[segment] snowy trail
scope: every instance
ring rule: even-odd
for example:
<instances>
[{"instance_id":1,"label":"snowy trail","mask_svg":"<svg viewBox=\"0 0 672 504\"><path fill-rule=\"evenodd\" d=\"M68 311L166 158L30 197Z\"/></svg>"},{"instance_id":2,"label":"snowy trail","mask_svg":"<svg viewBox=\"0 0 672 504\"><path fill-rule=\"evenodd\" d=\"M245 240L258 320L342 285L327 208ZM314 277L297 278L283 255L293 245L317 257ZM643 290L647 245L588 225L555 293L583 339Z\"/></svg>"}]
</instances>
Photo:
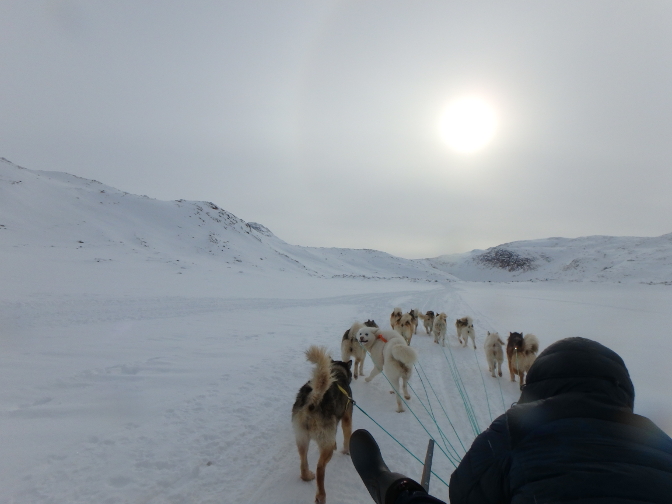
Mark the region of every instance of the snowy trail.
<instances>
[{"instance_id":1,"label":"snowy trail","mask_svg":"<svg viewBox=\"0 0 672 504\"><path fill-rule=\"evenodd\" d=\"M414 392L408 405L441 447L435 450L434 471L447 482L454 465L441 451L461 456L476 434L451 369L453 361L480 431L519 397L518 383L490 377L481 347L487 330L536 332L543 347L564 336L579 335L596 338L623 354L637 387L639 411L670 431L671 410L664 354L672 349L666 339L655 340L661 352L654 352L630 337L644 321L647 334L663 334L672 323L667 307L672 301L669 288L652 286L521 285L380 283L363 280L297 282L284 297L277 296L275 283L244 300L192 288L180 296L165 294L158 288L130 297L99 293L64 296L54 293L0 300L3 328L0 378L7 386L0 390L1 443L8 456L0 460L0 502L33 503L185 503L312 502L316 486L299 479L298 460L290 423L291 405L300 386L310 377L310 368L302 353L312 343L324 345L338 359L342 333L355 320L373 319L386 328L393 306L447 312L449 324L445 350L436 345L421 325L411 344L419 353L419 364L410 382ZM353 395L359 406L422 460L429 436L410 411L398 415L388 381L381 375L371 382L352 381ZM368 496L348 457L337 452L327 468L326 487L328 502L369 503ZM367 428L378 441L389 466L419 479L422 466L358 409L354 413L354 428ZM466 315L474 317L478 349L460 348L455 337L454 319ZM430 491L445 500L447 488L433 476ZM317 461L317 451L313 445L308 458L312 467ZM372 370L370 357L366 357L365 375Z\"/></svg>"},{"instance_id":2,"label":"snowy trail","mask_svg":"<svg viewBox=\"0 0 672 504\"><path fill-rule=\"evenodd\" d=\"M20 386L3 392L2 418L13 438L3 445L22 456L1 466L9 484L3 486L3 495L26 502L84 502L92 499L113 502L221 502L224 494L231 503L272 498L277 502L310 501L315 488L298 480L296 451L288 417L296 391L309 377L310 366L303 359L303 350L313 343L326 344L336 358L340 353L340 336L353 320L373 317L385 326L392 306L456 308L461 303L450 288L339 295L308 299L244 299L151 297L143 298L47 297L0 305L12 325L20 329L4 358L2 374L22 377ZM412 415L397 415L387 381L381 376L367 385L361 379L353 384L353 394L363 408L421 458L428 438ZM452 389L444 380L447 361L421 327L413 342L420 354L425 372L453 417L458 434L468 426ZM333 495L349 488L343 502L362 502L362 488L352 484L355 473L347 456L335 456L329 466L326 490ZM358 411L354 426L371 429L386 450L390 461L418 476L422 467ZM433 435L439 435L415 396L409 404ZM452 467L437 457L436 470L448 475ZM476 367L475 361L457 362L464 374ZM36 437L35 427L48 425L48 431ZM416 376L411 383L418 393L424 394ZM477 414L485 426L487 414L477 408ZM460 434L468 446L469 430ZM367 359L366 374L371 371L371 360ZM470 357L469 350L454 348Z\"/></svg>"}]
</instances>

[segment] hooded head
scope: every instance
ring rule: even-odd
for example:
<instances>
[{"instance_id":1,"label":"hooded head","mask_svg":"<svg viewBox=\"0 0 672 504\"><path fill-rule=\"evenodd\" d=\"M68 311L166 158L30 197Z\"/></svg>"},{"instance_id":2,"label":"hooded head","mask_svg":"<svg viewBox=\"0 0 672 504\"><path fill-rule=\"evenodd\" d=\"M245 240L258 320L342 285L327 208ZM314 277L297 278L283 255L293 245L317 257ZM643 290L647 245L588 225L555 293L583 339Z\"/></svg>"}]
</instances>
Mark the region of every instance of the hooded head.
<instances>
[{"instance_id":1,"label":"hooded head","mask_svg":"<svg viewBox=\"0 0 672 504\"><path fill-rule=\"evenodd\" d=\"M602 400L614 406L632 409L634 405L634 388L627 369L621 357L613 351L599 343L585 338L573 337L555 342L544 350L538 357L528 372L519 403L525 403L548 398L571 392L598 395Z\"/></svg>"}]
</instances>

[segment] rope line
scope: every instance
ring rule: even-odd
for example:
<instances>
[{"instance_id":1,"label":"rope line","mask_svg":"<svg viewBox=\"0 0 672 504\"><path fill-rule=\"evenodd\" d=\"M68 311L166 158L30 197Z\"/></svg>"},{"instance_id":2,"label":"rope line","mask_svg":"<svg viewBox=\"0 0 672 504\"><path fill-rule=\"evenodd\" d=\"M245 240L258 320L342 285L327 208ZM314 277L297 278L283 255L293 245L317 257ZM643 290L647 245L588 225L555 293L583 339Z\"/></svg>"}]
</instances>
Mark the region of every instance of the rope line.
<instances>
[{"instance_id":1,"label":"rope line","mask_svg":"<svg viewBox=\"0 0 672 504\"><path fill-rule=\"evenodd\" d=\"M379 373L383 375L399 398L405 405L418 422L429 437L435 441L436 445L439 449L448 459L454 467L456 467L450 455L445 451L428 430L413 410L408 404L403 396L399 392L396 386L392 384L392 383L382 370ZM367 354L371 355L370 354L367 349ZM372 363L374 359L371 357Z\"/></svg>"},{"instance_id":2,"label":"rope line","mask_svg":"<svg viewBox=\"0 0 672 504\"><path fill-rule=\"evenodd\" d=\"M439 398L430 381L426 372L420 363L418 363L423 373L424 373L430 388L450 425L457 439L466 454L466 449L459 436L447 412ZM462 460L456 449L453 447L458 459Z\"/></svg>"},{"instance_id":3,"label":"rope line","mask_svg":"<svg viewBox=\"0 0 672 504\"><path fill-rule=\"evenodd\" d=\"M468 394L466 390L450 347L448 345L449 352L451 357L450 361L444 350L442 350L444 357L448 363L450 369L457 388L462 398L467 416L475 436L480 434L477 421Z\"/></svg>"},{"instance_id":4,"label":"rope line","mask_svg":"<svg viewBox=\"0 0 672 504\"><path fill-rule=\"evenodd\" d=\"M399 393L398 389L392 383L383 371L379 372L382 374L388 382L395 392L400 399L416 419L428 436L435 441L436 445L448 459L455 466L451 458L446 451L445 451L428 430L413 410L408 404L403 395Z\"/></svg>"},{"instance_id":5,"label":"rope line","mask_svg":"<svg viewBox=\"0 0 672 504\"><path fill-rule=\"evenodd\" d=\"M428 377L427 383L429 383L429 387L434 395L442 410L444 415L446 415L446 419L452 428L455 435L465 453L467 452L467 450L462 443L462 441L448 415L448 413L439 399L439 397L434 389L431 382ZM420 364L420 368L422 371L427 377L427 374ZM454 452L457 453L457 450ZM460 458L462 457L457 457Z\"/></svg>"},{"instance_id":6,"label":"rope line","mask_svg":"<svg viewBox=\"0 0 672 504\"><path fill-rule=\"evenodd\" d=\"M416 366L414 364L414 367L423 387L429 408L429 411L422 400L416 392L410 383L408 385L416 396L418 400L425 410L433 420L442 438L445 447L447 451L449 442L446 444L447 440L436 419L432 406L431 401L429 398L422 376L418 371Z\"/></svg>"},{"instance_id":7,"label":"rope line","mask_svg":"<svg viewBox=\"0 0 672 504\"><path fill-rule=\"evenodd\" d=\"M421 404L427 413L433 419L435 424L444 443L446 450L448 450L448 447L446 444L447 439L441 428L439 426L436 420L432 415L427 409L427 408L409 383L409 386L418 399ZM459 457L455 458L451 452L451 454L444 452L449 460L453 465L456 468L455 462L460 463ZM456 450L452 446L448 440L448 445L450 445L453 450ZM434 439L436 443L436 439L432 438Z\"/></svg>"},{"instance_id":8,"label":"rope line","mask_svg":"<svg viewBox=\"0 0 672 504\"><path fill-rule=\"evenodd\" d=\"M387 434L398 444L416 460L422 465L424 466L425 464L398 440L388 431L380 424L367 413L358 405L355 402L354 405L356 407L371 420ZM431 473L441 482L449 488L449 484L447 483L431 469Z\"/></svg>"},{"instance_id":9,"label":"rope line","mask_svg":"<svg viewBox=\"0 0 672 504\"><path fill-rule=\"evenodd\" d=\"M497 382L498 382L500 394L502 401L502 407L504 412L506 412L506 408L502 390L501 383L502 379L500 379L498 378ZM499 370L501 373L501 362L499 365Z\"/></svg>"},{"instance_id":10,"label":"rope line","mask_svg":"<svg viewBox=\"0 0 672 504\"><path fill-rule=\"evenodd\" d=\"M477 356L476 350L474 347L474 356L477 364L477 368L479 372L482 382L486 399L486 401L490 418L491 423L493 419L489 401L487 390L483 376L482 370L480 367Z\"/></svg>"}]
</instances>

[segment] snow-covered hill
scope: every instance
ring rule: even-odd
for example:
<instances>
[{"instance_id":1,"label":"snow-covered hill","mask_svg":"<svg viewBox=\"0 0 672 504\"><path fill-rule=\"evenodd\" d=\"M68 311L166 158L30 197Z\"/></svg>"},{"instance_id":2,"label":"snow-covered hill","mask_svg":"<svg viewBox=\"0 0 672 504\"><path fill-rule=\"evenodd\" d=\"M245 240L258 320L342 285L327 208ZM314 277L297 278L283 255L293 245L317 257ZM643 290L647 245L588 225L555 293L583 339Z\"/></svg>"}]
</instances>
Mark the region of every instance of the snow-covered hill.
<instances>
[{"instance_id":1,"label":"snow-covered hill","mask_svg":"<svg viewBox=\"0 0 672 504\"><path fill-rule=\"evenodd\" d=\"M27 170L0 157L0 246L21 250L27 247L49 247L52 255L69 254L76 249L78 258L99 262L115 261L124 256L154 262L165 262L184 269L194 265L192 253L206 263L211 260L228 264L233 270L253 272L289 272L325 277L407 278L426 281L448 281L456 279L475 281L539 281L554 280L672 284L672 233L653 238L595 236L572 239L557 238L512 242L488 249L421 260L407 260L376 250L303 247L286 243L261 224L244 221L212 202L162 201L130 194L94 181L63 173Z\"/></svg>"},{"instance_id":2,"label":"snow-covered hill","mask_svg":"<svg viewBox=\"0 0 672 504\"><path fill-rule=\"evenodd\" d=\"M430 264L463 280L478 281L542 281L549 280L667 284L672 284L672 233L653 238L631 237L593 236L573 239L555 238L514 242L500 245L486 250L475 250L465 254L443 256L427 260Z\"/></svg>"},{"instance_id":3,"label":"snow-covered hill","mask_svg":"<svg viewBox=\"0 0 672 504\"><path fill-rule=\"evenodd\" d=\"M575 241L555 239L507 245L520 253L475 251L458 260L439 259L410 261L376 251L301 247L285 243L260 224L247 223L210 202L164 202L125 193L99 183L59 173L30 171L0 160L0 447L0 503L227 503L272 502L282 504L314 502L315 484L302 481L289 413L297 391L310 378L311 368L303 353L310 344L324 345L338 359L343 331L356 320L374 319L384 327L394 306L446 312L451 319L467 315L473 317L478 349L462 348L450 328L443 349L421 327L411 343L418 353L407 413L399 414L384 377L352 382L357 407L352 426L372 431L390 468L419 479L423 466L385 433L392 433L414 456L423 457L429 435L437 439L430 493L446 499L445 482L475 436L519 397L519 384L489 376L482 347L486 330L535 332L543 348L565 336L585 336L608 345L624 357L637 391L636 410L672 433L672 400L668 384L672 291L669 286L615 282L666 275L666 259L656 260L632 239L627 246L637 253L646 275L616 268L609 282L467 282L452 280L450 273L520 281L522 274L479 266L471 258L481 256L480 263L538 268L559 262L561 245ZM326 469L327 500L332 503L361 504L372 502L347 455L336 453ZM575 274L582 264L607 265L585 241L585 254L565 257L583 260L562 275ZM663 259L670 241L664 236L654 248ZM318 454L313 444L307 458L314 469ZM595 239L603 250L610 238ZM373 370L367 357L364 372Z\"/></svg>"},{"instance_id":4,"label":"snow-covered hill","mask_svg":"<svg viewBox=\"0 0 672 504\"><path fill-rule=\"evenodd\" d=\"M203 262L214 261L223 262L240 271L256 272L281 271L296 272L314 276L370 277L375 278L409 278L426 281L451 280L449 274L431 267L426 262L402 259L380 251L331 248L300 247L286 243L261 224L246 222L211 202L177 201L162 201L130 194L94 181L63 173L28 170L0 157L0 246L23 250L27 248L50 248L53 255L70 255L84 260L100 262L118 261L122 257L131 256L141 260L169 263L185 267L197 256Z\"/></svg>"}]
</instances>

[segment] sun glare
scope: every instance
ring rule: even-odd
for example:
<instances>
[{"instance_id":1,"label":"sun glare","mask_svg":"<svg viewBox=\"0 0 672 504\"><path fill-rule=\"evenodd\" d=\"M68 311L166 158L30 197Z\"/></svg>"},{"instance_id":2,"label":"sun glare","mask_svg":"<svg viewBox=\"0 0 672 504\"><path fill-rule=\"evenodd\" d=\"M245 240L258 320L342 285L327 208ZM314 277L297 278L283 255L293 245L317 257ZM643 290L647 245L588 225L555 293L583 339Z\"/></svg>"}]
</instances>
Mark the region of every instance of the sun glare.
<instances>
[{"instance_id":1,"label":"sun glare","mask_svg":"<svg viewBox=\"0 0 672 504\"><path fill-rule=\"evenodd\" d=\"M485 101L480 98L472 96L466 96L454 100L443 110L439 122L439 132L442 140L454 151L467 154L476 152L486 146L493 139L497 126L497 120L493 108Z\"/></svg>"}]
</instances>

